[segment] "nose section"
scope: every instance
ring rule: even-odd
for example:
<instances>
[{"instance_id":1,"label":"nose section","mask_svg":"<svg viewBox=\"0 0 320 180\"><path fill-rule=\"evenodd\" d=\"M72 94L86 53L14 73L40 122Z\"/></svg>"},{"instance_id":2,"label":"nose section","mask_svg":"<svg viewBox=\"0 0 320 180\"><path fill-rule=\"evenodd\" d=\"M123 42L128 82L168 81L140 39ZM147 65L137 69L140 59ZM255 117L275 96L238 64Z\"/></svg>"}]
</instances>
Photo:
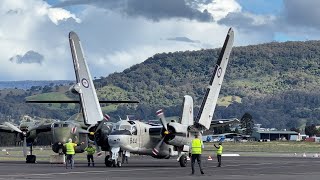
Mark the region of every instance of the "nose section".
<instances>
[{"instance_id":1,"label":"nose section","mask_svg":"<svg viewBox=\"0 0 320 180\"><path fill-rule=\"evenodd\" d=\"M125 149L126 149L126 147L130 146L129 142L130 136L128 135L109 135L108 142L110 146L115 147L119 147Z\"/></svg>"},{"instance_id":2,"label":"nose section","mask_svg":"<svg viewBox=\"0 0 320 180\"><path fill-rule=\"evenodd\" d=\"M121 147L126 145L126 136L128 135L109 135L108 140L109 145L115 147Z\"/></svg>"},{"instance_id":3,"label":"nose section","mask_svg":"<svg viewBox=\"0 0 320 180\"><path fill-rule=\"evenodd\" d=\"M70 128L64 127L60 127L58 128L54 128L53 131L53 141L55 142L66 143L69 138L72 138L72 134L71 133Z\"/></svg>"}]
</instances>

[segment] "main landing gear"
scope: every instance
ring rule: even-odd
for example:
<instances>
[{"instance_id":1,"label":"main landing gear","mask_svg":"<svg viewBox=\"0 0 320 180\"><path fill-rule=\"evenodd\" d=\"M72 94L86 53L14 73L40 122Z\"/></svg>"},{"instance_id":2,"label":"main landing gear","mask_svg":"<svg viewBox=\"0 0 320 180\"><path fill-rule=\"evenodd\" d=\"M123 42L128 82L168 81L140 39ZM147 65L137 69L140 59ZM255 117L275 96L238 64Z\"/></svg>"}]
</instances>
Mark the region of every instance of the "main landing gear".
<instances>
[{"instance_id":1,"label":"main landing gear","mask_svg":"<svg viewBox=\"0 0 320 180\"><path fill-rule=\"evenodd\" d=\"M33 144L31 144L30 147L30 155L27 155L26 158L26 163L35 163L36 161L36 156L32 154L32 150Z\"/></svg>"},{"instance_id":2,"label":"main landing gear","mask_svg":"<svg viewBox=\"0 0 320 180\"><path fill-rule=\"evenodd\" d=\"M108 154L105 158L105 163L106 167L121 167L122 165L121 161L113 160L111 159L109 155Z\"/></svg>"},{"instance_id":3,"label":"main landing gear","mask_svg":"<svg viewBox=\"0 0 320 180\"><path fill-rule=\"evenodd\" d=\"M181 155L180 159L179 157L179 162L181 167L186 167L187 165L187 156L185 155Z\"/></svg>"}]
</instances>

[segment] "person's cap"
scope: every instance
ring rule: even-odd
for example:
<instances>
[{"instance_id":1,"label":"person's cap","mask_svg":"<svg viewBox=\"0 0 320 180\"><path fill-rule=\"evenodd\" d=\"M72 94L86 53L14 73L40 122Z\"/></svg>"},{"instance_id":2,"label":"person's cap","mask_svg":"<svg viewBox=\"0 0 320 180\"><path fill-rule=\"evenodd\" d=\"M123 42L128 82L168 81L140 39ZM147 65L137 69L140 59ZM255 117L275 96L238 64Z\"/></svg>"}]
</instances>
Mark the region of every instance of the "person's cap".
<instances>
[{"instance_id":1,"label":"person's cap","mask_svg":"<svg viewBox=\"0 0 320 180\"><path fill-rule=\"evenodd\" d=\"M219 142L219 145L222 145L222 142Z\"/></svg>"},{"instance_id":2,"label":"person's cap","mask_svg":"<svg viewBox=\"0 0 320 180\"><path fill-rule=\"evenodd\" d=\"M70 138L67 140L70 142L72 142L72 139Z\"/></svg>"}]
</instances>

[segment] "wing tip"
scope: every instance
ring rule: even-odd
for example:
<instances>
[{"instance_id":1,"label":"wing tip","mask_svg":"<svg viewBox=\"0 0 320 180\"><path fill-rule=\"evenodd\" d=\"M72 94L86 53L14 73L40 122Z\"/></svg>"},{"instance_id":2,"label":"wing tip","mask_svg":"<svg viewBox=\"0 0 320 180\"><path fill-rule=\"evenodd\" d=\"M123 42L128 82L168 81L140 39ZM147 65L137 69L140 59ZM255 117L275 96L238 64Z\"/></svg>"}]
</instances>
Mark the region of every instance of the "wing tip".
<instances>
[{"instance_id":1,"label":"wing tip","mask_svg":"<svg viewBox=\"0 0 320 180\"><path fill-rule=\"evenodd\" d=\"M69 34L69 39L79 39L78 35L73 31L70 31Z\"/></svg>"}]
</instances>

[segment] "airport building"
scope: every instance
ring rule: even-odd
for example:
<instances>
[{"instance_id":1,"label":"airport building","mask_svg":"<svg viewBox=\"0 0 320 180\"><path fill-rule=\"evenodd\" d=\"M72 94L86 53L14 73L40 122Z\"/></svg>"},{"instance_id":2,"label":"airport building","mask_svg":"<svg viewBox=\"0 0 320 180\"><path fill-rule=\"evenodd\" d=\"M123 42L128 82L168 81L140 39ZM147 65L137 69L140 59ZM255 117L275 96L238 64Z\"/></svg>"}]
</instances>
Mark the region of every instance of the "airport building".
<instances>
[{"instance_id":1,"label":"airport building","mask_svg":"<svg viewBox=\"0 0 320 180\"><path fill-rule=\"evenodd\" d=\"M260 131L253 132L252 136L258 141L265 141L282 140L297 140L299 134L297 132L293 131L264 131L258 130Z\"/></svg>"}]
</instances>

